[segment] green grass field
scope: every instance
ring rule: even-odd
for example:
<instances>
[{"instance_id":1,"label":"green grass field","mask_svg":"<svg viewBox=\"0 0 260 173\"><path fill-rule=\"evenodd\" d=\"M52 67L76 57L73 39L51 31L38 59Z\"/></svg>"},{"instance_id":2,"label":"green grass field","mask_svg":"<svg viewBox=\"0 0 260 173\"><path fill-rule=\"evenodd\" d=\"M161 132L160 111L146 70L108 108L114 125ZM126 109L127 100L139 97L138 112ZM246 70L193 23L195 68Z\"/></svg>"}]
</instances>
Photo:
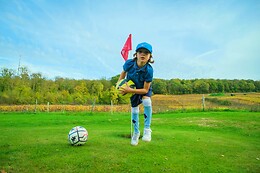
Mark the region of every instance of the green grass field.
<instances>
[{"instance_id":1,"label":"green grass field","mask_svg":"<svg viewBox=\"0 0 260 173\"><path fill-rule=\"evenodd\" d=\"M85 113L0 113L0 169L1 173L38 173L51 172L55 173L94 172L164 172L236 172L260 172L260 112L196 112L194 113L174 113L154 114L152 122L153 137L151 142L147 143L140 141L138 146L131 146L129 137L130 131L130 115L127 113L95 113L91 114ZM68 144L67 137L69 131L73 126L81 125L87 129L89 133L89 139L85 145L76 147ZM140 121L141 128L143 128L143 119L141 116Z\"/></svg>"}]
</instances>

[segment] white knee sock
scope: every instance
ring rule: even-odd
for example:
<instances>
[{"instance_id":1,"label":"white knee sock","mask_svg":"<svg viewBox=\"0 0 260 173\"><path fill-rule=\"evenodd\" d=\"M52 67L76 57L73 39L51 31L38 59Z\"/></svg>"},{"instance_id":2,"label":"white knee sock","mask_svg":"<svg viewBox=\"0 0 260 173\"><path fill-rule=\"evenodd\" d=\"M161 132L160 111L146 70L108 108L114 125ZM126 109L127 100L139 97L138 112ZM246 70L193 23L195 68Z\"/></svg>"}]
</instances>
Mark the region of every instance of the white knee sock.
<instances>
[{"instance_id":1,"label":"white knee sock","mask_svg":"<svg viewBox=\"0 0 260 173\"><path fill-rule=\"evenodd\" d=\"M134 128L134 133L140 133L139 128L139 107L132 107L131 112L132 120Z\"/></svg>"},{"instance_id":2,"label":"white knee sock","mask_svg":"<svg viewBox=\"0 0 260 173\"><path fill-rule=\"evenodd\" d=\"M143 98L144 113L144 124L145 128L146 128L150 129L152 116L152 103L150 98L145 98L144 100Z\"/></svg>"}]
</instances>

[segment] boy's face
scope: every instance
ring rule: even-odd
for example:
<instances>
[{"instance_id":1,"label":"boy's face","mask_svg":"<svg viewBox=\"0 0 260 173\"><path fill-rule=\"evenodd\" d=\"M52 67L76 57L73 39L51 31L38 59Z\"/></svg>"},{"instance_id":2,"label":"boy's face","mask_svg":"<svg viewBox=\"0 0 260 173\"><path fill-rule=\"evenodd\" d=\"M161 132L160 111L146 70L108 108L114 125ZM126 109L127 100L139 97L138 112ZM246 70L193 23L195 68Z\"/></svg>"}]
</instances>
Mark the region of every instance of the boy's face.
<instances>
[{"instance_id":1,"label":"boy's face","mask_svg":"<svg viewBox=\"0 0 260 173\"><path fill-rule=\"evenodd\" d=\"M150 58L150 52L146 49L141 49L143 48L137 50L137 60L142 63L147 63Z\"/></svg>"}]
</instances>

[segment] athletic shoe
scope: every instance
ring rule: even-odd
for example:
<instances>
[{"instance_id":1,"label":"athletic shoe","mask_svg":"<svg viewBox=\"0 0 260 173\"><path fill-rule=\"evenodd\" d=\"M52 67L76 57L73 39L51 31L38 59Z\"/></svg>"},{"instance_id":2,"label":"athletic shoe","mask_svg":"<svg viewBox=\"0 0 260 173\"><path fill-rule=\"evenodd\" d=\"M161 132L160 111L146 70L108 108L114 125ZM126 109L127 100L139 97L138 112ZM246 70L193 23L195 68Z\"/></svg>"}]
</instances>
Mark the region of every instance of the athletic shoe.
<instances>
[{"instance_id":1,"label":"athletic shoe","mask_svg":"<svg viewBox=\"0 0 260 173\"><path fill-rule=\"evenodd\" d=\"M151 140L151 134L152 130L150 129L145 128L144 131L143 135L142 140L146 142L150 142Z\"/></svg>"},{"instance_id":2,"label":"athletic shoe","mask_svg":"<svg viewBox=\"0 0 260 173\"><path fill-rule=\"evenodd\" d=\"M134 133L131 140L131 145L135 145L134 146L138 145L139 137L140 137L140 133Z\"/></svg>"}]
</instances>

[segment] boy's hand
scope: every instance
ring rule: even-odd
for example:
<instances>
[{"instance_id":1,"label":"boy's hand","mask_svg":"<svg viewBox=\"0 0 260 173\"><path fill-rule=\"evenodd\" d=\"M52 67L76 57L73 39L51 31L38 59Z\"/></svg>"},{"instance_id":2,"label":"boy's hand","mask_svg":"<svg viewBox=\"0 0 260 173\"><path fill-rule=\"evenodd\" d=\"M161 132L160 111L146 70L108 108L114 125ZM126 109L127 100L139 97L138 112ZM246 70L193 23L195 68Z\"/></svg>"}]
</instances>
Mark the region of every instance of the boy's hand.
<instances>
[{"instance_id":1,"label":"boy's hand","mask_svg":"<svg viewBox=\"0 0 260 173\"><path fill-rule=\"evenodd\" d=\"M131 90L131 89L128 84L126 81L125 86L121 87L119 87L119 90L122 95L124 95L130 92Z\"/></svg>"}]
</instances>

